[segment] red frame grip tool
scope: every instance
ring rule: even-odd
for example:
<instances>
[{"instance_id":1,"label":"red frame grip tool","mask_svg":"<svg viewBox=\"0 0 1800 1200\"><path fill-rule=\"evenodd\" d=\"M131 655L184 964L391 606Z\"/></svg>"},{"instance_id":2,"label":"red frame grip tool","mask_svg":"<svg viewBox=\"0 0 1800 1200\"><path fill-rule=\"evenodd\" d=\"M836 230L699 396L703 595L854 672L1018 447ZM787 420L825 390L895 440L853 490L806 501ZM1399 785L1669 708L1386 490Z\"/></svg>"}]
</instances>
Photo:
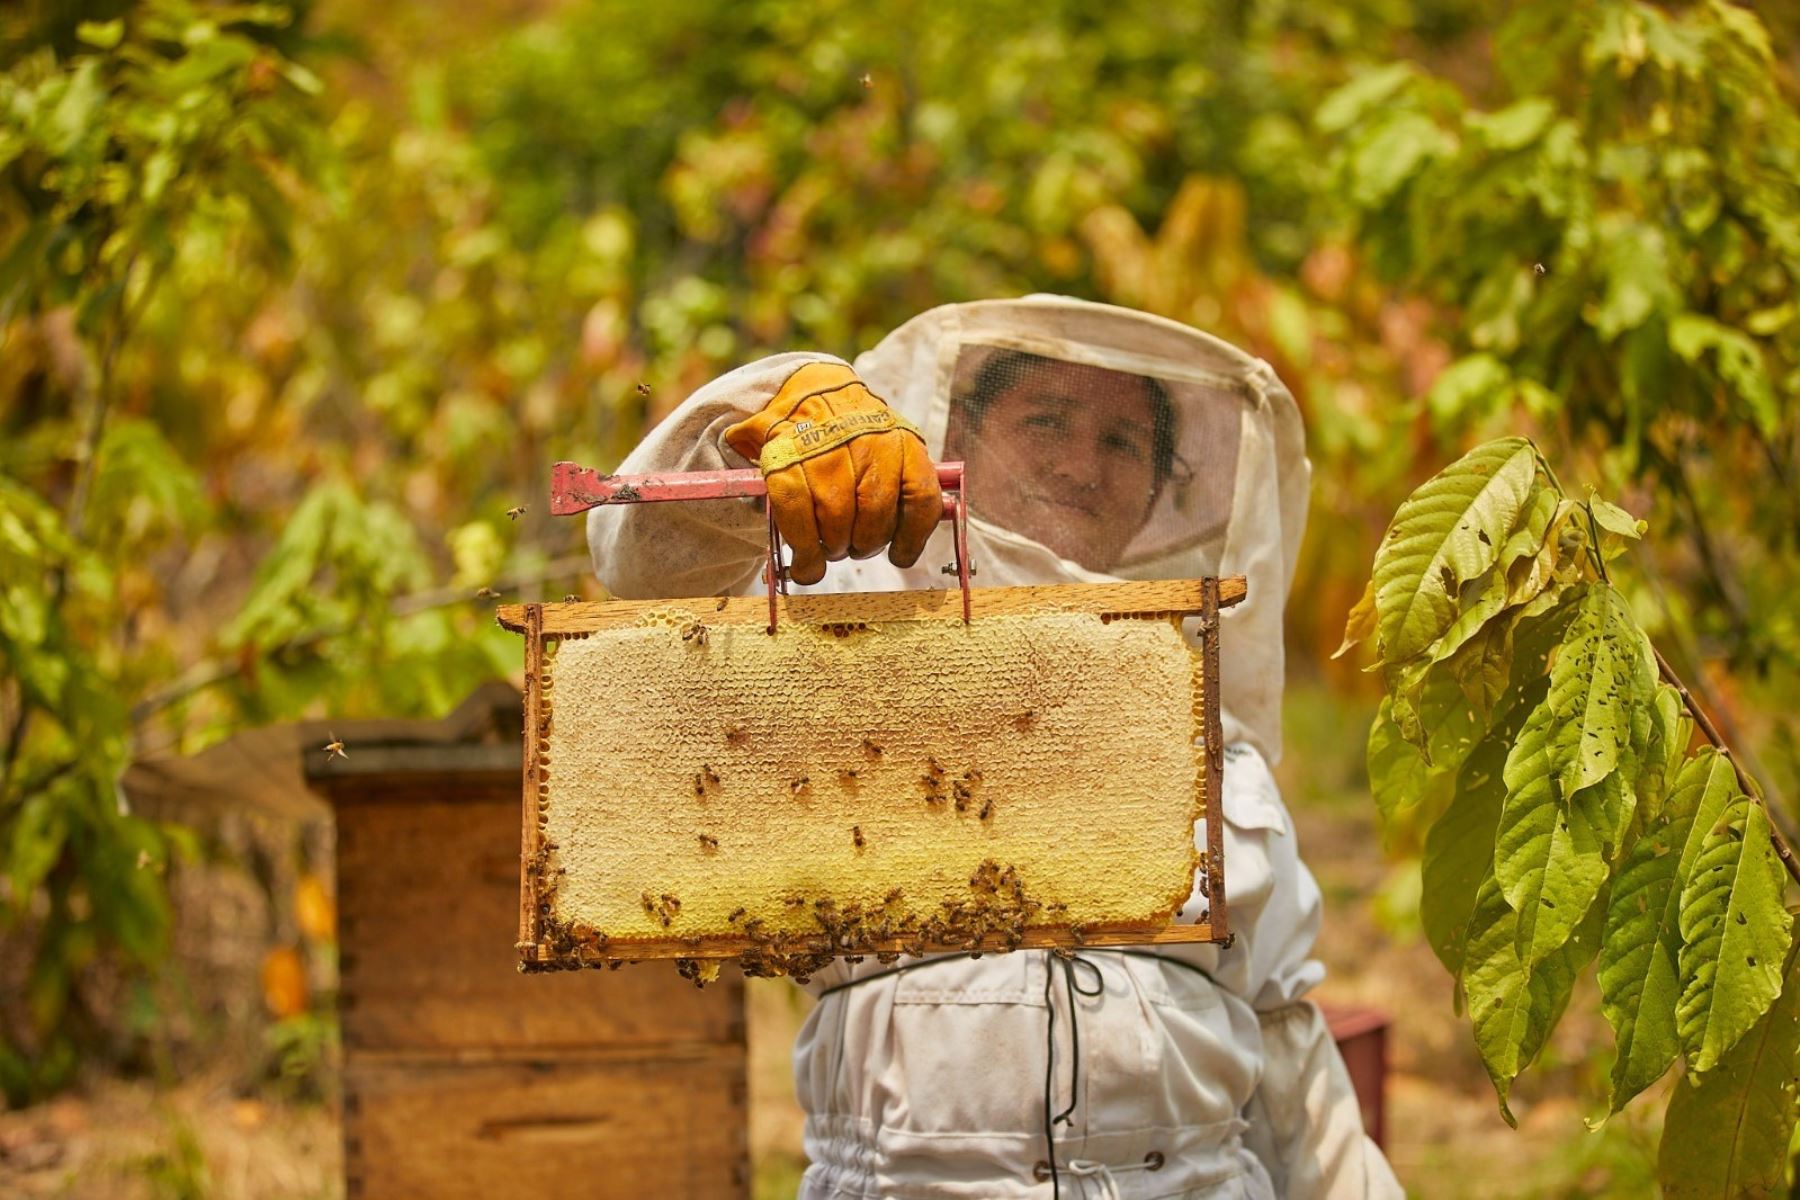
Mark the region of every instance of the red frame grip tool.
<instances>
[{"instance_id":1,"label":"red frame grip tool","mask_svg":"<svg viewBox=\"0 0 1800 1200\"><path fill-rule=\"evenodd\" d=\"M549 512L559 516L574 515L592 508L607 505L767 497L767 486L761 471L755 468L628 475L606 473L563 460L553 465ZM954 568L961 592L964 623L971 615L969 578L973 571L968 556L966 483L963 462L948 462L935 465L944 498L943 520L952 521L955 550ZM787 594L786 570L781 561L781 539L770 507L768 520L769 542L765 571L769 608L769 633L774 633L777 623L777 594Z\"/></svg>"}]
</instances>

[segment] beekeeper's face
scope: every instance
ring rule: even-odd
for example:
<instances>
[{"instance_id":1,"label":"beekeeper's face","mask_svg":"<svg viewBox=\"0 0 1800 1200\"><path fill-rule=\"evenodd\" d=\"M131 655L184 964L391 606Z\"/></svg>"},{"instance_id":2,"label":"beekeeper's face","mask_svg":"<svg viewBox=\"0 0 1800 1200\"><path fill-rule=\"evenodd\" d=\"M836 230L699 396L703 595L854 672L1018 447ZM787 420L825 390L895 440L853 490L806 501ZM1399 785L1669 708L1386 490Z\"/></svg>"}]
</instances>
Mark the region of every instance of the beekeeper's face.
<instances>
[{"instance_id":1,"label":"beekeeper's face","mask_svg":"<svg viewBox=\"0 0 1800 1200\"><path fill-rule=\"evenodd\" d=\"M1055 362L1018 355L1016 368L966 410L945 456L965 460L974 512L1091 570L1106 572L1116 564L1150 513L1160 485L1159 460L1166 461L1170 415L1167 397L1141 376L1079 364Z\"/></svg>"}]
</instances>

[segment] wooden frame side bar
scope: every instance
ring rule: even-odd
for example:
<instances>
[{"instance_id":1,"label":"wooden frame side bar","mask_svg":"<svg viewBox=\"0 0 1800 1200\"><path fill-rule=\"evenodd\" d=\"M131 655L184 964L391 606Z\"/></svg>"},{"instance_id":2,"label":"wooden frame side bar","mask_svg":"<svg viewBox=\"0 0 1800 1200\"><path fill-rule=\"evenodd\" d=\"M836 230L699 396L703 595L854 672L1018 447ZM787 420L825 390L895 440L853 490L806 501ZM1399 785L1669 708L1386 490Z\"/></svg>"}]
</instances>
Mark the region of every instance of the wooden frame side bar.
<instances>
[{"instance_id":1,"label":"wooden frame side bar","mask_svg":"<svg viewBox=\"0 0 1800 1200\"><path fill-rule=\"evenodd\" d=\"M1222 796L1224 751L1220 699L1220 653L1219 649L1221 590L1219 579L1202 579L1203 600L1201 629L1205 727L1205 743L1208 911L1207 918L1218 940L1230 943L1225 884Z\"/></svg>"},{"instance_id":2,"label":"wooden frame side bar","mask_svg":"<svg viewBox=\"0 0 1800 1200\"><path fill-rule=\"evenodd\" d=\"M536 908L537 878L542 862L540 820L541 807L540 792L541 747L544 739L542 674L544 666L543 612L541 604L524 605L525 661L523 700L524 728L521 851L520 920L518 947L524 962L536 962L544 958L545 948L540 943L540 925Z\"/></svg>"},{"instance_id":3,"label":"wooden frame side bar","mask_svg":"<svg viewBox=\"0 0 1800 1200\"><path fill-rule=\"evenodd\" d=\"M1202 581L1184 580L1098 585L1063 585L975 589L971 594L972 617L1037 614L1058 609L1107 615L1142 616L1170 613L1196 614L1203 611ZM640 624L645 616L685 608L706 625L768 626L768 597L752 596L552 603L540 605L543 635L572 635ZM794 595L779 597L781 622L814 626L909 621L963 621L960 590L947 590ZM1227 607L1244 599L1245 578L1237 576L1218 580L1218 606ZM511 604L496 609L497 622L511 631L525 633L525 614L530 605Z\"/></svg>"}]
</instances>

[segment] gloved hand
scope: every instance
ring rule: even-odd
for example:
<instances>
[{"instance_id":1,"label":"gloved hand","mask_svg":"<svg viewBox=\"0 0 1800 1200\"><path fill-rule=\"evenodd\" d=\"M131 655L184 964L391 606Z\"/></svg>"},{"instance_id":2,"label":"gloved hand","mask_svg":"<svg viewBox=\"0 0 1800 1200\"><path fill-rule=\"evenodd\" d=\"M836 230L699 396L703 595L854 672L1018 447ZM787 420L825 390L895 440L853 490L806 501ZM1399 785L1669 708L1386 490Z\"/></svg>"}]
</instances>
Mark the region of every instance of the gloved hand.
<instances>
[{"instance_id":1,"label":"gloved hand","mask_svg":"<svg viewBox=\"0 0 1800 1200\"><path fill-rule=\"evenodd\" d=\"M821 580L828 560L869 557L888 545L890 561L901 568L913 565L942 515L943 501L936 473L920 433L866 388L850 367L815 361L795 371L761 412L728 428L723 436L734 451L759 465L765 477L776 526L793 551L790 578L805 585Z\"/></svg>"}]
</instances>

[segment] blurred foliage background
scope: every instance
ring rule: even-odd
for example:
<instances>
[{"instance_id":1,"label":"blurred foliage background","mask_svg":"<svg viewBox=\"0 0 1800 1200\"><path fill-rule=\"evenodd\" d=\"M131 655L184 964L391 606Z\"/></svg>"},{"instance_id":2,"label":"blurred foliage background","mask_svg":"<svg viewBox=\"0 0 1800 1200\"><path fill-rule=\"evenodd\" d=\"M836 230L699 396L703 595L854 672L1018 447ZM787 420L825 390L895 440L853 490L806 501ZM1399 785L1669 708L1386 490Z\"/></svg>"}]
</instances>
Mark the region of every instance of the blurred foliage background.
<instances>
[{"instance_id":1,"label":"blurred foliage background","mask_svg":"<svg viewBox=\"0 0 1800 1200\"><path fill-rule=\"evenodd\" d=\"M777 0L474 0L460 5L23 0L0 9L0 893L0 1087L15 1105L55 1092L85 1059L142 1068L168 1055L172 897L182 871L229 860L283 899L277 951L262 967L279 1076L325 1053L329 921L297 896L318 884L316 846L250 852L220 829L133 813L117 782L133 758L195 751L248 725L306 717L441 715L480 680L515 672L516 648L477 589L536 599L589 589L579 522L552 523L542 508L549 463L563 457L606 466L700 382L757 354L804 346L851 356L921 309L944 302L1050 290L1140 307L1217 332L1268 359L1295 391L1308 420L1319 485L1289 621L1298 685L1327 687L1335 737L1358 745L1375 692L1353 663L1326 662L1396 501L1467 445L1501 431L1524 433L1651 519L1639 618L1708 701L1778 808L1800 798L1800 490L1800 123L1794 102L1800 19L1785 5L1467 0L1273 0L1260 4L989 0L947 6ZM1374 901L1392 936L1409 937L1418 845L1398 831Z\"/></svg>"}]
</instances>

